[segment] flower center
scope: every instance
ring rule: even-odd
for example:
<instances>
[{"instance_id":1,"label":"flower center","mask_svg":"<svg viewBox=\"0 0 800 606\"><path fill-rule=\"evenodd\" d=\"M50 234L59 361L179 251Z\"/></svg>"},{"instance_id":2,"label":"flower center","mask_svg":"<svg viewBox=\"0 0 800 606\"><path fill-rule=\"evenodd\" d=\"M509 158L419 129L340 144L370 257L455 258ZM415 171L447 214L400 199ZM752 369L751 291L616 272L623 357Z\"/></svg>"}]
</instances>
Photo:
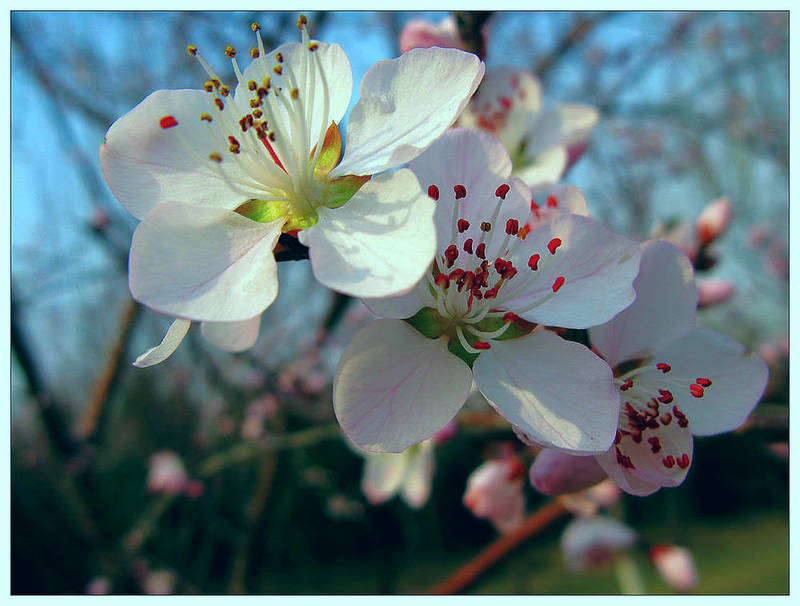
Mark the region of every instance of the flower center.
<instances>
[{"instance_id":1,"label":"flower center","mask_svg":"<svg viewBox=\"0 0 800 606\"><path fill-rule=\"evenodd\" d=\"M422 333L434 338L444 335L450 337L450 350L470 363L480 353L491 348L491 341L523 336L533 331L536 325L521 318L517 314L530 311L552 298L565 284L565 276L557 276L544 294L511 311L508 304L511 299L530 289L540 273L550 262L562 244L561 238L552 238L543 249L529 256L525 268L516 267L513 260L520 244L528 235L530 228L527 224L520 227L520 219L510 218L498 223L501 207L510 189L509 184L502 184L495 191L495 208L488 220L471 222L463 216L465 208L458 202L467 198L467 187L457 183L451 194L454 199L450 242L435 260L420 293L430 306L409 321ZM437 185L430 185L427 194L437 202L441 194Z\"/></svg>"},{"instance_id":2,"label":"flower center","mask_svg":"<svg viewBox=\"0 0 800 606\"><path fill-rule=\"evenodd\" d=\"M266 55L258 23L250 24L257 37L257 46L249 50L253 62L244 75L238 66L235 47L227 46L224 54L231 59L238 84L233 95L194 46L187 46L187 52L195 57L209 76L203 87L211 96L210 111L199 116L217 147L204 159L185 141L177 128L176 135L187 151L201 163L214 169L233 190L241 192L246 202L235 210L241 214L256 221L272 221L282 217L286 219L283 230L289 232L310 227L318 220L316 209L322 206L337 207L350 198L369 177L348 176L331 180L327 176L340 160L342 143L338 127L331 119L329 83L319 57L320 43L309 39L304 15L297 22L302 36L301 45L287 47L285 57L282 52ZM164 116L159 123L162 128L172 128L179 125L173 116Z\"/></svg>"}]
</instances>

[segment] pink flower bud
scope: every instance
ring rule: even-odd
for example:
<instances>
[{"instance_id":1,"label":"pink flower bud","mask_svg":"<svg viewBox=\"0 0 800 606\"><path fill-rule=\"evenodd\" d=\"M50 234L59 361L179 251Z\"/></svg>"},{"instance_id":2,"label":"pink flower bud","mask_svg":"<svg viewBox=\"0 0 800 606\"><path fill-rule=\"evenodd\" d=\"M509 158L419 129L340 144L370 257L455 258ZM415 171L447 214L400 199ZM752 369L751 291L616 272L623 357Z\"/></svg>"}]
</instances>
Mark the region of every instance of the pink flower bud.
<instances>
[{"instance_id":1,"label":"pink flower bud","mask_svg":"<svg viewBox=\"0 0 800 606\"><path fill-rule=\"evenodd\" d=\"M149 468L147 480L147 487L150 492L162 492L168 494L176 494L181 492L185 489L188 478L185 469L181 460L175 453L168 451L161 451L151 456L148 463Z\"/></svg>"},{"instance_id":2,"label":"pink flower bud","mask_svg":"<svg viewBox=\"0 0 800 606\"><path fill-rule=\"evenodd\" d=\"M414 20L405 25L399 37L399 46L401 54L413 48L424 48L435 46L446 48L455 48L467 50L459 35L455 18L447 17L438 24L438 26L424 20Z\"/></svg>"},{"instance_id":3,"label":"pink flower bud","mask_svg":"<svg viewBox=\"0 0 800 606\"><path fill-rule=\"evenodd\" d=\"M204 484L202 481L194 479L187 482L185 489L185 493L188 498L193 499L199 498L204 492Z\"/></svg>"},{"instance_id":4,"label":"pink flower bud","mask_svg":"<svg viewBox=\"0 0 800 606\"><path fill-rule=\"evenodd\" d=\"M698 240L701 245L708 245L720 236L727 227L732 218L732 207L729 196L725 196L714 201L707 205L696 222L696 231Z\"/></svg>"},{"instance_id":5,"label":"pink flower bud","mask_svg":"<svg viewBox=\"0 0 800 606\"><path fill-rule=\"evenodd\" d=\"M435 444L440 444L446 442L457 434L458 430L458 421L454 418L445 426L434 434L433 439Z\"/></svg>"},{"instance_id":6,"label":"pink flower bud","mask_svg":"<svg viewBox=\"0 0 800 606\"><path fill-rule=\"evenodd\" d=\"M652 548L650 555L654 565L666 583L676 590L683 591L689 591L697 585L698 577L693 557L688 549L672 545L662 545Z\"/></svg>"},{"instance_id":7,"label":"pink flower bud","mask_svg":"<svg viewBox=\"0 0 800 606\"><path fill-rule=\"evenodd\" d=\"M90 581L86 588L85 593L89 595L105 595L110 594L112 585L111 584L111 580L105 576L97 576Z\"/></svg>"},{"instance_id":8,"label":"pink flower bud","mask_svg":"<svg viewBox=\"0 0 800 606\"><path fill-rule=\"evenodd\" d=\"M606 474L593 456L572 456L554 450L544 449L539 454L530 469L529 476L532 485L540 492L547 495L558 495L576 492L597 484L606 478Z\"/></svg>"},{"instance_id":9,"label":"pink flower bud","mask_svg":"<svg viewBox=\"0 0 800 606\"><path fill-rule=\"evenodd\" d=\"M589 516L596 515L601 508L607 508L618 502L621 496L621 490L612 480L606 479L598 484L580 492L572 493L560 496L559 499L563 506L576 515L581 516Z\"/></svg>"},{"instance_id":10,"label":"pink flower bud","mask_svg":"<svg viewBox=\"0 0 800 606\"><path fill-rule=\"evenodd\" d=\"M489 519L500 532L507 533L515 529L523 520L525 506L523 491L523 482L524 468L516 456L507 458L491 460L476 468L469 476L463 502L475 516Z\"/></svg>"},{"instance_id":11,"label":"pink flower bud","mask_svg":"<svg viewBox=\"0 0 800 606\"><path fill-rule=\"evenodd\" d=\"M176 577L173 572L165 570L158 570L150 573L146 576L143 582L143 592L150 595L165 595L170 594L175 590Z\"/></svg>"},{"instance_id":12,"label":"pink flower bud","mask_svg":"<svg viewBox=\"0 0 800 606\"><path fill-rule=\"evenodd\" d=\"M636 540L636 533L628 527L615 519L603 516L594 516L583 518L577 518L568 524L561 538L561 545L567 568L574 571L606 565L615 559L620 552L632 546Z\"/></svg>"},{"instance_id":13,"label":"pink flower bud","mask_svg":"<svg viewBox=\"0 0 800 606\"><path fill-rule=\"evenodd\" d=\"M735 285L727 280L719 279L707 279L703 280L698 280L697 284L698 296L698 306L702 308L722 303L729 299L735 291Z\"/></svg>"}]
</instances>

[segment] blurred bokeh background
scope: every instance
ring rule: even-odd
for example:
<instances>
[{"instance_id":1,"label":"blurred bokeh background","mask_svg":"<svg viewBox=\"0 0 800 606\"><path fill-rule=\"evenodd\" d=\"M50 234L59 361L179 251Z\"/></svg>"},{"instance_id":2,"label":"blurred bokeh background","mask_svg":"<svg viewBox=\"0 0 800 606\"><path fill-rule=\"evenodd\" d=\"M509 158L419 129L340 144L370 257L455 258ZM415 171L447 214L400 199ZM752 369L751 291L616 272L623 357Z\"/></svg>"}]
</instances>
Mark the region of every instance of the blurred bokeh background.
<instances>
[{"instance_id":1,"label":"blurred bokeh background","mask_svg":"<svg viewBox=\"0 0 800 606\"><path fill-rule=\"evenodd\" d=\"M128 246L136 221L112 198L98 167L98 149L110 124L155 89L201 87L205 75L184 48L195 43L228 81L235 81L222 51L228 43L245 49L254 44L249 24L256 19L269 46L298 38L295 13L106 13L14 12L11 18L12 180L11 587L12 593L425 593L442 584L497 538L496 530L461 504L467 477L484 460L501 449L514 448L525 463L533 456L479 400L466 410L453 437L436 446L432 498L417 512L398 499L371 506L359 488L363 461L342 439L331 410L331 376L340 352L369 315L359 304L316 284L306 261L280 263L280 297L264 315L258 344L243 354L225 354L204 341L195 329L168 362L138 370L129 362L160 340L170 320L137 305L128 295L126 272ZM593 104L601 114L587 151L563 180L583 188L593 215L616 231L641 240L656 232L683 238L708 202L729 195L734 218L697 278L729 282L734 291L725 301L699 310L699 324L728 333L761 354L772 370L767 393L748 424L734 434L696 440L694 464L684 485L646 498L624 497L613 511L640 535L630 557L650 593L673 592L649 565L648 546L664 543L684 545L695 555L699 593L787 593L788 575L788 12L541 13L492 14L484 26L486 66L512 65L529 69L541 79L546 104L569 101ZM528 538L464 590L476 593L619 593L613 564L577 574L568 570L558 546L566 514ZM446 13L308 12L312 36L343 46L358 81L373 62L398 55L398 33L413 18L439 23ZM526 484L527 511L534 512L549 501Z\"/></svg>"}]
</instances>

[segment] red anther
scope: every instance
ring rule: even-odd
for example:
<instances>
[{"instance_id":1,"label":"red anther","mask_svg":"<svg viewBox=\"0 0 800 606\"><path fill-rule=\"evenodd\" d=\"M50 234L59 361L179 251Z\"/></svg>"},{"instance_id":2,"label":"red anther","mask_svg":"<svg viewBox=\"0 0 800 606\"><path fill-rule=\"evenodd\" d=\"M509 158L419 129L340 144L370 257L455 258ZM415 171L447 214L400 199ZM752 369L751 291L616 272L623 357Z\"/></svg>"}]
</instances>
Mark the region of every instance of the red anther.
<instances>
[{"instance_id":1,"label":"red anther","mask_svg":"<svg viewBox=\"0 0 800 606\"><path fill-rule=\"evenodd\" d=\"M496 189L495 194L498 197L504 200L506 196L510 189L509 185L505 184L502 184Z\"/></svg>"},{"instance_id":2,"label":"red anther","mask_svg":"<svg viewBox=\"0 0 800 606\"><path fill-rule=\"evenodd\" d=\"M228 138L230 144L235 146L239 146L240 145L236 138L232 136L228 136L227 138Z\"/></svg>"},{"instance_id":3,"label":"red anther","mask_svg":"<svg viewBox=\"0 0 800 606\"><path fill-rule=\"evenodd\" d=\"M463 245L463 249L466 253L471 254L473 253L473 240L470 238L466 240L465 241Z\"/></svg>"},{"instance_id":4,"label":"red anther","mask_svg":"<svg viewBox=\"0 0 800 606\"><path fill-rule=\"evenodd\" d=\"M478 246L475 253L478 257L482 259L486 259L485 248L486 248L485 243L482 243L478 245Z\"/></svg>"},{"instance_id":5,"label":"red anther","mask_svg":"<svg viewBox=\"0 0 800 606\"><path fill-rule=\"evenodd\" d=\"M457 225L459 233L463 233L470 227L470 223L467 220L463 219L459 219L457 223Z\"/></svg>"},{"instance_id":6,"label":"red anther","mask_svg":"<svg viewBox=\"0 0 800 606\"><path fill-rule=\"evenodd\" d=\"M429 197L435 200L439 200L439 190L437 186L435 185L430 185L428 188L428 192L427 192Z\"/></svg>"},{"instance_id":7,"label":"red anther","mask_svg":"<svg viewBox=\"0 0 800 606\"><path fill-rule=\"evenodd\" d=\"M500 97L500 102L503 106L507 110L511 108L512 104L511 100L509 98L505 97Z\"/></svg>"},{"instance_id":8,"label":"red anther","mask_svg":"<svg viewBox=\"0 0 800 606\"><path fill-rule=\"evenodd\" d=\"M631 469L634 469L635 467L631 460L629 456L623 454L617 446L616 451L616 455L617 463L623 467Z\"/></svg>"},{"instance_id":9,"label":"red anther","mask_svg":"<svg viewBox=\"0 0 800 606\"><path fill-rule=\"evenodd\" d=\"M474 273L470 271L466 271L457 281L458 291L461 292L465 285L467 290L471 290L474 283L475 277Z\"/></svg>"},{"instance_id":10,"label":"red anther","mask_svg":"<svg viewBox=\"0 0 800 606\"><path fill-rule=\"evenodd\" d=\"M667 373L671 370L671 366L669 364L663 363L658 363L656 366L657 369L662 371L662 373Z\"/></svg>"},{"instance_id":11,"label":"red anther","mask_svg":"<svg viewBox=\"0 0 800 606\"><path fill-rule=\"evenodd\" d=\"M616 430L616 432L614 442L615 445L620 443L622 439L622 435L620 431L618 430Z\"/></svg>"},{"instance_id":12,"label":"red anther","mask_svg":"<svg viewBox=\"0 0 800 606\"><path fill-rule=\"evenodd\" d=\"M678 418L685 418L685 414L676 406L674 406L673 409L673 414Z\"/></svg>"},{"instance_id":13,"label":"red anther","mask_svg":"<svg viewBox=\"0 0 800 606\"><path fill-rule=\"evenodd\" d=\"M508 219L506 226L506 233L509 235L516 235L519 230L519 225L518 220L514 219Z\"/></svg>"},{"instance_id":14,"label":"red anther","mask_svg":"<svg viewBox=\"0 0 800 606\"><path fill-rule=\"evenodd\" d=\"M663 426L668 426L672 420L672 415L669 413L665 413L658 418Z\"/></svg>"},{"instance_id":15,"label":"red anther","mask_svg":"<svg viewBox=\"0 0 800 606\"><path fill-rule=\"evenodd\" d=\"M555 253L557 249L562 243L562 241L558 238L554 238L550 240L550 242L546 245L549 250L551 254L556 254Z\"/></svg>"},{"instance_id":16,"label":"red anther","mask_svg":"<svg viewBox=\"0 0 800 606\"><path fill-rule=\"evenodd\" d=\"M654 436L655 437L652 437L647 440L651 445L651 450L653 453L657 453L661 450L661 446L659 438Z\"/></svg>"},{"instance_id":17,"label":"red anther","mask_svg":"<svg viewBox=\"0 0 800 606\"><path fill-rule=\"evenodd\" d=\"M442 287L445 290L449 288L449 283L450 281L448 275L442 273L438 273L434 279L435 284Z\"/></svg>"},{"instance_id":18,"label":"red anther","mask_svg":"<svg viewBox=\"0 0 800 606\"><path fill-rule=\"evenodd\" d=\"M485 292L484 295L484 299L489 299L496 298L496 297L498 293L498 289L497 287L493 287Z\"/></svg>"},{"instance_id":19,"label":"red anther","mask_svg":"<svg viewBox=\"0 0 800 606\"><path fill-rule=\"evenodd\" d=\"M219 110L222 111L224 108L224 104L221 99L217 98L215 98L214 101Z\"/></svg>"},{"instance_id":20,"label":"red anther","mask_svg":"<svg viewBox=\"0 0 800 606\"><path fill-rule=\"evenodd\" d=\"M629 379L618 388L622 391L626 391L634 386L633 381Z\"/></svg>"},{"instance_id":21,"label":"red anther","mask_svg":"<svg viewBox=\"0 0 800 606\"><path fill-rule=\"evenodd\" d=\"M697 384L705 388L710 387L712 384L711 380L707 378L697 378L696 381Z\"/></svg>"},{"instance_id":22,"label":"red anther","mask_svg":"<svg viewBox=\"0 0 800 606\"><path fill-rule=\"evenodd\" d=\"M448 276L451 281L459 282L457 281L462 278L465 272L463 269L457 268L450 272Z\"/></svg>"},{"instance_id":23,"label":"red anther","mask_svg":"<svg viewBox=\"0 0 800 606\"><path fill-rule=\"evenodd\" d=\"M538 254L533 254L529 259L528 264L529 268L535 272L538 268L538 263L540 259L540 255Z\"/></svg>"},{"instance_id":24,"label":"red anther","mask_svg":"<svg viewBox=\"0 0 800 606\"><path fill-rule=\"evenodd\" d=\"M518 318L518 316L512 312L506 312L502 318L503 322L515 322Z\"/></svg>"},{"instance_id":25,"label":"red anther","mask_svg":"<svg viewBox=\"0 0 800 606\"><path fill-rule=\"evenodd\" d=\"M675 464L675 460L673 456L671 455L667 455L669 456L662 458L662 463L666 468L671 469Z\"/></svg>"},{"instance_id":26,"label":"red anther","mask_svg":"<svg viewBox=\"0 0 800 606\"><path fill-rule=\"evenodd\" d=\"M703 387L697 384L692 384L691 383L690 388L691 395L697 398L703 397L704 393L704 391Z\"/></svg>"},{"instance_id":27,"label":"red anther","mask_svg":"<svg viewBox=\"0 0 800 606\"><path fill-rule=\"evenodd\" d=\"M527 236L530 231L531 231L531 227L530 224L526 223L519 231L517 235L520 239L524 240Z\"/></svg>"},{"instance_id":28,"label":"red anther","mask_svg":"<svg viewBox=\"0 0 800 606\"><path fill-rule=\"evenodd\" d=\"M562 276L558 276L560 277L557 277L553 284L552 288L553 292L557 292L563 285L566 279Z\"/></svg>"},{"instance_id":29,"label":"red anther","mask_svg":"<svg viewBox=\"0 0 800 606\"><path fill-rule=\"evenodd\" d=\"M683 418L678 418L677 422L679 426L679 427L684 428L688 427L689 423L687 418L685 417L681 417Z\"/></svg>"},{"instance_id":30,"label":"red anther","mask_svg":"<svg viewBox=\"0 0 800 606\"><path fill-rule=\"evenodd\" d=\"M687 453L683 453L680 458L677 459L677 464L681 469L685 469L689 467L690 463L690 461L689 457Z\"/></svg>"},{"instance_id":31,"label":"red anther","mask_svg":"<svg viewBox=\"0 0 800 606\"><path fill-rule=\"evenodd\" d=\"M487 342L481 341L476 341L473 346L475 349L482 350L486 350L490 349L491 345Z\"/></svg>"},{"instance_id":32,"label":"red anther","mask_svg":"<svg viewBox=\"0 0 800 606\"><path fill-rule=\"evenodd\" d=\"M461 199L465 197L466 197L466 189L464 185L455 185L454 188L455 195L456 199Z\"/></svg>"},{"instance_id":33,"label":"red anther","mask_svg":"<svg viewBox=\"0 0 800 606\"><path fill-rule=\"evenodd\" d=\"M504 270L501 274L501 278L505 280L509 280L513 278L517 273L517 269L513 267L510 261L506 266Z\"/></svg>"},{"instance_id":34,"label":"red anther","mask_svg":"<svg viewBox=\"0 0 800 606\"><path fill-rule=\"evenodd\" d=\"M451 245L445 250L444 255L447 261L447 267L450 268L453 264L458 256L458 250L455 245Z\"/></svg>"},{"instance_id":35,"label":"red anther","mask_svg":"<svg viewBox=\"0 0 800 606\"><path fill-rule=\"evenodd\" d=\"M671 392L663 389L659 389L660 396L656 399L663 404L668 404L672 402L674 398Z\"/></svg>"},{"instance_id":36,"label":"red anther","mask_svg":"<svg viewBox=\"0 0 800 606\"><path fill-rule=\"evenodd\" d=\"M479 300L483 299L483 295L479 289L480 288L476 285L471 292L471 296L473 296Z\"/></svg>"},{"instance_id":37,"label":"red anther","mask_svg":"<svg viewBox=\"0 0 800 606\"><path fill-rule=\"evenodd\" d=\"M500 274L502 273L508 262L501 258L499 258L494 261L494 267L497 273Z\"/></svg>"},{"instance_id":38,"label":"red anther","mask_svg":"<svg viewBox=\"0 0 800 606\"><path fill-rule=\"evenodd\" d=\"M550 195L547 199L546 203L548 207L555 208L558 206L557 199L554 195Z\"/></svg>"},{"instance_id":39,"label":"red anther","mask_svg":"<svg viewBox=\"0 0 800 606\"><path fill-rule=\"evenodd\" d=\"M174 116L170 115L160 118L159 124L162 129L168 129L174 127L178 125L178 123Z\"/></svg>"}]
</instances>

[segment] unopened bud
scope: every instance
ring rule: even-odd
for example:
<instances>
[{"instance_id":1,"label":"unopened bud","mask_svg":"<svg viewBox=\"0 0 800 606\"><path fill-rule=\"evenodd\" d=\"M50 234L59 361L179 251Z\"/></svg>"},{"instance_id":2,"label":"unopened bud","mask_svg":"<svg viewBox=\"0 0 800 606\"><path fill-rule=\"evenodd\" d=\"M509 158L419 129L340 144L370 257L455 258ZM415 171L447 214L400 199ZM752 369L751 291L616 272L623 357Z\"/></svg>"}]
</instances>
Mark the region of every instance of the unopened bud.
<instances>
[{"instance_id":1,"label":"unopened bud","mask_svg":"<svg viewBox=\"0 0 800 606\"><path fill-rule=\"evenodd\" d=\"M729 299L735 291L735 285L727 280L719 279L707 279L697 281L698 299L698 306L702 308L722 303Z\"/></svg>"},{"instance_id":2,"label":"unopened bud","mask_svg":"<svg viewBox=\"0 0 800 606\"><path fill-rule=\"evenodd\" d=\"M696 227L697 239L701 245L708 245L720 236L728 226L732 218L732 205L729 197L725 196L714 201L708 204L699 217L696 223Z\"/></svg>"},{"instance_id":3,"label":"unopened bud","mask_svg":"<svg viewBox=\"0 0 800 606\"><path fill-rule=\"evenodd\" d=\"M689 549L673 545L662 545L652 548L650 555L654 565L665 582L675 589L682 591L689 591L697 585L698 577L693 557Z\"/></svg>"},{"instance_id":4,"label":"unopened bud","mask_svg":"<svg viewBox=\"0 0 800 606\"><path fill-rule=\"evenodd\" d=\"M593 456L572 456L554 450L544 449L539 454L530 469L529 476L532 485L540 492L547 495L558 495L571 493L586 489L600 482L606 478L606 474Z\"/></svg>"}]
</instances>

